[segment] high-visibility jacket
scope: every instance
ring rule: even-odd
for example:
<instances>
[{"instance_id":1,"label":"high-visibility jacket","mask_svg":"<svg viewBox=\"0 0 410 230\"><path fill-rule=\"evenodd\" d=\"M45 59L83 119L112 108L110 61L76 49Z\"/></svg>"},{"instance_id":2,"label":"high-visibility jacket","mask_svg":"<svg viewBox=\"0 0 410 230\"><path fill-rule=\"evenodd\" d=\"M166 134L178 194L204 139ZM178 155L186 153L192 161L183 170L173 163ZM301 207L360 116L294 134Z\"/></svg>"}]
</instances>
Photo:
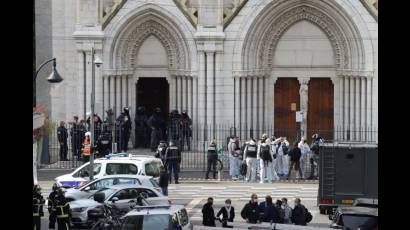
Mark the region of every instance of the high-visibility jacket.
<instances>
[{"instance_id":1,"label":"high-visibility jacket","mask_svg":"<svg viewBox=\"0 0 410 230\"><path fill-rule=\"evenodd\" d=\"M57 218L69 218L69 203L65 201L63 202L57 202L56 209Z\"/></svg>"},{"instance_id":2,"label":"high-visibility jacket","mask_svg":"<svg viewBox=\"0 0 410 230\"><path fill-rule=\"evenodd\" d=\"M36 196L38 197L33 197L33 216L42 216L44 215L43 210L43 206L45 202L42 196Z\"/></svg>"},{"instance_id":3,"label":"high-visibility jacket","mask_svg":"<svg viewBox=\"0 0 410 230\"><path fill-rule=\"evenodd\" d=\"M83 142L83 146L82 153L83 156L89 156L91 152L91 146L90 139L89 141L86 137Z\"/></svg>"}]
</instances>

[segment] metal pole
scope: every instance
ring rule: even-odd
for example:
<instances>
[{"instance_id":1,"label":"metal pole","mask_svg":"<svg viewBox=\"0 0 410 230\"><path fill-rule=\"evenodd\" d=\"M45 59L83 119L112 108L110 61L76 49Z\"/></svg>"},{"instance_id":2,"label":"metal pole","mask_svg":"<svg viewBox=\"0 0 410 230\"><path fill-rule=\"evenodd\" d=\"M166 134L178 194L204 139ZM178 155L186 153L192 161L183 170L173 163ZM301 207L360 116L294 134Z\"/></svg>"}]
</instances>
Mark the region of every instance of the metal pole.
<instances>
[{"instance_id":1,"label":"metal pole","mask_svg":"<svg viewBox=\"0 0 410 230\"><path fill-rule=\"evenodd\" d=\"M93 180L94 176L93 176L94 156L94 134L95 136L94 127L94 115L95 95L95 75L94 56L94 49L93 47L91 51L92 59L91 57L92 73L92 78L91 101L91 106L90 125L91 133L90 142L91 146L90 163L90 171L89 176L90 174L90 180Z\"/></svg>"}]
</instances>

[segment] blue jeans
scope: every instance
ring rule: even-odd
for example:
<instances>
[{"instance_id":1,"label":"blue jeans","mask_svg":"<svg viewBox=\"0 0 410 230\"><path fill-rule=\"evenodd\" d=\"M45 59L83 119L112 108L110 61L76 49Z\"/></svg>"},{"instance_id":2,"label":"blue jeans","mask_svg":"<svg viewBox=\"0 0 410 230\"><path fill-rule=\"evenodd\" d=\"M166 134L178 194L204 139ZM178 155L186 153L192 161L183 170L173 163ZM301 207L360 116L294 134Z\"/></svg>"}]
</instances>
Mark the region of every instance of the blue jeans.
<instances>
[{"instance_id":1,"label":"blue jeans","mask_svg":"<svg viewBox=\"0 0 410 230\"><path fill-rule=\"evenodd\" d=\"M241 162L238 157L235 157L231 155L229 157L229 164L230 162L229 171L229 175L232 177L239 177L240 173L240 166Z\"/></svg>"},{"instance_id":2,"label":"blue jeans","mask_svg":"<svg viewBox=\"0 0 410 230\"><path fill-rule=\"evenodd\" d=\"M168 165L167 166L170 182L172 177L172 172L174 173L174 177L175 181L178 181L178 176L180 169L179 163L175 162L168 162Z\"/></svg>"},{"instance_id":3,"label":"blue jeans","mask_svg":"<svg viewBox=\"0 0 410 230\"><path fill-rule=\"evenodd\" d=\"M168 187L161 187L163 195L166 196L168 196Z\"/></svg>"}]
</instances>

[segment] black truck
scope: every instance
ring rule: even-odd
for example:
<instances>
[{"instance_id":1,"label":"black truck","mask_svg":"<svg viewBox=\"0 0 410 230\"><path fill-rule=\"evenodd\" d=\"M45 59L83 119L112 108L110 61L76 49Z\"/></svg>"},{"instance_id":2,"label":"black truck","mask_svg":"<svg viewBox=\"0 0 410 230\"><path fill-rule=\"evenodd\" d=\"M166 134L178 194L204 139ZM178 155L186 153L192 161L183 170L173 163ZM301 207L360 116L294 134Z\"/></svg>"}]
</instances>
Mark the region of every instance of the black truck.
<instances>
[{"instance_id":1,"label":"black truck","mask_svg":"<svg viewBox=\"0 0 410 230\"><path fill-rule=\"evenodd\" d=\"M352 205L357 198L365 198L378 199L378 148L377 144L351 143L326 143L320 147L319 156L319 187L317 203L321 214L330 214L333 210L339 206L347 206Z\"/></svg>"}]
</instances>

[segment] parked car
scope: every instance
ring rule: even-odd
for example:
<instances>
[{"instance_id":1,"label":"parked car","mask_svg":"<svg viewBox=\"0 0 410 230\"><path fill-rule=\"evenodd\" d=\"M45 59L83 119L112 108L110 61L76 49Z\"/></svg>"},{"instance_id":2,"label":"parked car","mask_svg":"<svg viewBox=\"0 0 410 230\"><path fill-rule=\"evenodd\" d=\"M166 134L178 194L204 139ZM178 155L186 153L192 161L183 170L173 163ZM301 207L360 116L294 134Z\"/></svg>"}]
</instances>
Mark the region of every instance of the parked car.
<instances>
[{"instance_id":1,"label":"parked car","mask_svg":"<svg viewBox=\"0 0 410 230\"><path fill-rule=\"evenodd\" d=\"M71 188L67 189L65 195L66 199L70 202L75 200L84 199L88 198L100 189L109 187L114 185L121 184L133 184L140 185L155 188L158 192L162 192L161 188L160 188L158 183L150 176L134 175L113 175L111 176L104 176L100 178L95 179L85 184L78 188Z\"/></svg>"},{"instance_id":2,"label":"parked car","mask_svg":"<svg viewBox=\"0 0 410 230\"><path fill-rule=\"evenodd\" d=\"M334 215L328 217L332 222L330 225L331 228L350 230L349 229L355 230L357 229L364 230L373 230L378 228L378 208L361 207L357 206L353 206L349 207L340 207L336 209Z\"/></svg>"},{"instance_id":3,"label":"parked car","mask_svg":"<svg viewBox=\"0 0 410 230\"><path fill-rule=\"evenodd\" d=\"M94 172L94 178L100 178L104 176L111 175L141 175L152 176L158 183L160 170L160 166L163 165L161 160L152 156L138 155L128 155L128 156L116 154L103 158L99 158L94 161L93 174ZM55 181L62 187L68 188L75 187L80 187L89 181L90 162L87 162L72 172L55 178Z\"/></svg>"},{"instance_id":4,"label":"parked car","mask_svg":"<svg viewBox=\"0 0 410 230\"><path fill-rule=\"evenodd\" d=\"M357 198L359 199L355 199L354 203L353 201L353 206L364 207L374 208L378 208L378 199L364 198Z\"/></svg>"},{"instance_id":5,"label":"parked car","mask_svg":"<svg viewBox=\"0 0 410 230\"><path fill-rule=\"evenodd\" d=\"M191 222L187 212L183 205L166 205L162 206L142 206L136 207L124 216L122 222L121 230L138 230L147 229L152 230L157 229L172 230L174 229L191 230L193 229L193 225Z\"/></svg>"},{"instance_id":6,"label":"parked car","mask_svg":"<svg viewBox=\"0 0 410 230\"><path fill-rule=\"evenodd\" d=\"M170 204L171 202L167 197L153 188L139 185L126 184L114 185L106 188L102 188L92 195L87 199L82 199L69 202L72 217L71 220L73 225L88 225L93 224L88 221L88 216L87 214L88 210L95 208L101 205L101 204L94 200L94 196L98 193L104 193L104 202L121 210L126 212L131 210L131 205L136 202L136 201L139 196L146 197L146 201L150 204Z\"/></svg>"}]
</instances>

